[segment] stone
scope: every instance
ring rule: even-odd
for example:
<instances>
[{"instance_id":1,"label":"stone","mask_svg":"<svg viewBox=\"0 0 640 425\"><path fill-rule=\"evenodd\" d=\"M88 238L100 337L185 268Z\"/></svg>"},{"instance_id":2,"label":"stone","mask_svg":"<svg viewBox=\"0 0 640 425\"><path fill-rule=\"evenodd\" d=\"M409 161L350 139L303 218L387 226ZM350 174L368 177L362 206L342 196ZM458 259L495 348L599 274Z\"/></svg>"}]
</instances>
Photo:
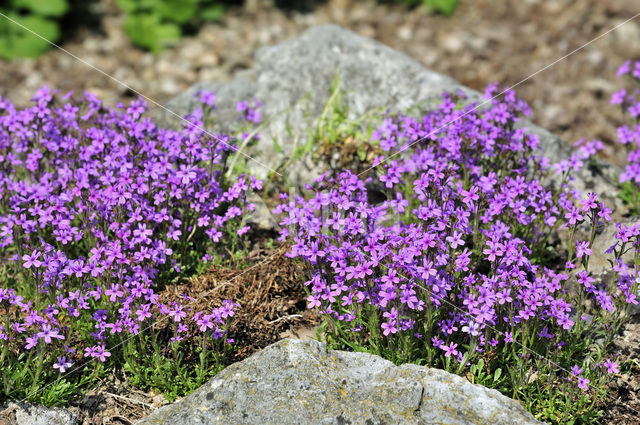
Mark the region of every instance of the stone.
<instances>
[{"instance_id":1,"label":"stone","mask_svg":"<svg viewBox=\"0 0 640 425\"><path fill-rule=\"evenodd\" d=\"M240 114L235 110L236 103L243 100L257 99L263 104L262 115L269 122L259 132L261 140L247 152L272 169L277 169L293 151L296 144L321 113L330 95L330 86L337 74L340 79L341 88L347 91L345 98L351 118L358 118L373 108L384 107L393 110L406 110L421 102L439 100L443 91L455 91L463 87L449 77L427 70L416 61L382 44L333 25L313 27L299 37L275 46L257 50L255 68L238 73L230 83L198 83L169 103L166 107L182 116L199 106L194 94L201 90L213 90L217 96L217 109L213 116L216 125L214 131L232 132L241 124ZM286 171L291 182L309 183L327 169L323 164L307 163ZM263 179L270 170L250 160L248 171ZM166 113L159 118L159 124L176 127L180 121ZM279 155L273 143L275 138L284 152ZM294 128L293 135L288 134L287 122ZM473 98L478 95L469 89L465 89Z\"/></svg>"},{"instance_id":2,"label":"stone","mask_svg":"<svg viewBox=\"0 0 640 425\"><path fill-rule=\"evenodd\" d=\"M245 152L265 165L249 160L249 172L261 178L268 175L269 169L276 170L287 177L290 183L299 187L310 182L328 169L328 165L307 158L288 164L288 160L295 148L301 144L305 133L320 115L330 95L330 86L335 76L339 76L341 86L346 92L344 97L350 118L356 119L372 109L382 107L390 110L404 112L417 106L424 112L436 105L445 91L454 92L461 90L473 101L481 99L480 93L463 86L451 78L424 68L420 63L374 40L368 39L335 25L324 25L311 28L298 37L275 46L263 48L256 52L254 68L239 72L230 83L201 82L195 85L170 102L167 108L183 116L199 105L194 95L200 90L213 90L217 96L217 109L214 113L214 131L233 132L242 124L239 113L235 109L236 102L257 99L264 105L261 109L265 124L259 131L261 140ZM610 204L620 208L621 202L615 196L617 168L597 161L593 167L582 169L573 185L582 192L596 191ZM555 163L571 155L572 147L561 139L523 119L522 125L540 136L543 154ZM179 127L179 120L165 112L158 119L160 125ZM283 150L280 154L275 147L274 139ZM286 170L278 168L287 164Z\"/></svg>"},{"instance_id":3,"label":"stone","mask_svg":"<svg viewBox=\"0 0 640 425\"><path fill-rule=\"evenodd\" d=\"M409 364L399 366L372 354L328 350L324 343L308 340L284 339L266 348L241 362L231 365L183 400L155 411L137 425L175 425L234 424L253 425L322 424L326 425L359 424L457 424L526 425L541 424L517 402L502 395L497 391L469 383L463 378L440 370Z\"/></svg>"},{"instance_id":4,"label":"stone","mask_svg":"<svg viewBox=\"0 0 640 425\"><path fill-rule=\"evenodd\" d=\"M5 425L79 425L79 419L66 409L58 408L48 408L43 406L33 405L23 402L6 402L0 406L0 424Z\"/></svg>"},{"instance_id":5,"label":"stone","mask_svg":"<svg viewBox=\"0 0 640 425\"><path fill-rule=\"evenodd\" d=\"M252 194L247 197L247 201L253 204L255 208L248 216L247 223L259 230L269 231L274 230L279 230L280 227L277 221L261 197L256 194Z\"/></svg>"}]
</instances>

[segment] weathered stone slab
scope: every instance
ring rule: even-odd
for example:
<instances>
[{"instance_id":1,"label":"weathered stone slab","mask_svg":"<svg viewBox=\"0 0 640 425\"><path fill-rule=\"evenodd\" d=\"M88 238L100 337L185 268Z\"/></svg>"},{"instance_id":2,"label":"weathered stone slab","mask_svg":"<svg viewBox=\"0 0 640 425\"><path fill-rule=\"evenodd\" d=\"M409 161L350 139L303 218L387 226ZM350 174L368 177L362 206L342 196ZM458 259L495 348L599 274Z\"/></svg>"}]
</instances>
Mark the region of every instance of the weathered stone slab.
<instances>
[{"instance_id":1,"label":"weathered stone slab","mask_svg":"<svg viewBox=\"0 0 640 425\"><path fill-rule=\"evenodd\" d=\"M161 408L139 423L139 425L173 425L236 424L251 425L324 424L328 425L359 424L466 424L515 425L540 424L519 403L504 396L495 390L472 384L460 377L441 370L407 364L397 367L391 362L370 354L328 350L322 342L285 339L222 371L214 378L180 402Z\"/></svg>"}]
</instances>

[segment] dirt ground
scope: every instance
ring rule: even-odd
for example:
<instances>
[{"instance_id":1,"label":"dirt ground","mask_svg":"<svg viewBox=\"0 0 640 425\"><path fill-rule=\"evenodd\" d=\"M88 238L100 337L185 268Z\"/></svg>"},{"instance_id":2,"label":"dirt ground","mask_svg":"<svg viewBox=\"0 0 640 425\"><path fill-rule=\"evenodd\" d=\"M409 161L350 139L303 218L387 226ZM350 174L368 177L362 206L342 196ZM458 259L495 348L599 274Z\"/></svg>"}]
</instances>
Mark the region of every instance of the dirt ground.
<instances>
[{"instance_id":1,"label":"dirt ground","mask_svg":"<svg viewBox=\"0 0 640 425\"><path fill-rule=\"evenodd\" d=\"M60 43L63 48L162 105L197 81L229 81L237 71L253 66L253 51L294 37L313 25L335 23L395 48L420 62L428 68L450 76L470 87L481 91L488 83L497 82L512 86L631 17L640 11L637 0L463 0L452 18L428 14L423 8L356 0L305 1L307 11L276 8L271 0L247 0L245 6L229 9L221 22L205 25L196 36L188 37L156 56L131 46L121 27L123 17L112 0L99 0L90 7L104 18L102 27L80 28L72 38ZM619 164L622 156L613 143L616 127L624 121L621 112L609 105L609 96L624 83L615 77L616 69L627 59L640 59L640 22L638 18L522 83L515 90L532 108L534 122L572 142L582 138L603 140L607 145L606 158ZM235 296L245 308L233 330L240 347L237 360L245 357L282 337L313 326L319 320L305 310L304 293L295 283L294 278L305 271L280 253L242 277L237 269L214 270L187 287L167 291L163 296L169 298L187 290L194 298L206 291L214 291L201 302L215 303L224 297ZM55 48L36 60L0 61L0 95L24 107L35 90L45 84L62 92L91 90L111 105L136 98L135 93ZM87 424L131 424L166 402L159 394L134 391L114 375L72 409ZM640 380L637 367L633 374L621 376L613 385L604 423L640 424ZM617 342L622 356L637 360L640 346L640 324L631 323ZM254 257L257 263L272 254L257 236ZM234 286L223 283L235 277Z\"/></svg>"}]
</instances>

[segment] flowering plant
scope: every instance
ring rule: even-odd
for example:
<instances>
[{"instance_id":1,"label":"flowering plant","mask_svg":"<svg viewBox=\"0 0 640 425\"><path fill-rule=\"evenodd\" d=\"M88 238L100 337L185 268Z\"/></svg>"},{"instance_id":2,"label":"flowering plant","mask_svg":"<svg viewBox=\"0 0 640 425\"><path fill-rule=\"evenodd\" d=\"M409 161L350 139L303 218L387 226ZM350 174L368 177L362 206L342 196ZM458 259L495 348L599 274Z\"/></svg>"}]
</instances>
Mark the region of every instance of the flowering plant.
<instances>
[{"instance_id":1,"label":"flowering plant","mask_svg":"<svg viewBox=\"0 0 640 425\"><path fill-rule=\"evenodd\" d=\"M621 192L619 196L631 206L632 211L636 214L640 211L640 197L638 197L640 181L640 101L639 92L637 89L633 91L624 88L612 94L611 101L611 105L619 105L623 112L632 118L632 125L623 125L617 128L617 142L623 146L627 154L627 164L623 173L618 177L621 184ZM619 77L626 77L636 84L640 82L640 61L626 61L619 69L617 73Z\"/></svg>"},{"instance_id":2,"label":"flowering plant","mask_svg":"<svg viewBox=\"0 0 640 425\"><path fill-rule=\"evenodd\" d=\"M191 123L178 132L159 128L143 115L147 107L142 99L111 109L87 92L80 103L68 102L70 94L59 101L46 86L34 95L35 105L19 111L6 99L0 99L0 291L0 340L0 369L3 394L14 397L28 395L43 382L60 382L61 375L85 357L96 358L102 363L124 355L125 368L133 372L140 370L129 350L146 339L148 325L161 317L169 317L175 331L170 344L176 344L189 335L189 323L203 339L200 349L205 357L212 340L225 344L226 324L238 306L230 301L210 312L196 312L177 302L166 305L159 301L158 292L177 278L196 274L208 260L218 259L225 248L235 252L241 247L243 235L249 230L244 218L254 205L245 202L246 192L261 187L261 181L243 175L231 180L225 178L227 156L236 149L234 139L226 135L210 136L201 130L204 110L198 109L188 116ZM215 99L212 93L199 93L203 106L211 108ZM117 354L107 349L118 342L125 346ZM152 338L158 351L158 333L152 328ZM139 341L128 341L130 335L139 335ZM141 353L149 350L138 346Z\"/></svg>"},{"instance_id":3,"label":"flowering plant","mask_svg":"<svg viewBox=\"0 0 640 425\"><path fill-rule=\"evenodd\" d=\"M597 371L614 371L618 364L609 359L598 367L580 368L576 363L592 365L594 352L605 353L621 320L618 312L637 302L636 271L625 266L619 256L637 237L639 229L621 229L615 254L618 276L612 283L596 281L587 270L596 229L610 220L610 211L592 192L583 199L570 185L570 172L578 170L602 145L599 141L580 143L574 156L554 164L538 153L539 138L517 125L520 116L530 110L508 90L503 101L494 100L486 110L476 110L474 103L460 109L456 100L464 100L464 94L445 94L439 108L420 119L390 114L373 137L387 156L374 162L379 178L370 173L366 179L346 170L334 176L327 173L307 187L312 197L281 195L283 202L273 212L283 214L281 240L292 238L290 256L302 258L313 266L307 303L325 316L324 330L335 347L371 351L398 362L414 361L468 375L473 382L488 374L494 387L526 401L549 399L539 393L577 381L577 390L567 387L573 398L565 407L573 411L589 404L587 392L591 381L600 383L608 379ZM373 184L386 190L384 202L369 202L368 189ZM568 234L565 249L552 243L552 237L560 231ZM497 86L490 86L484 96L491 98ZM555 187L548 178L554 171L557 175ZM593 342L603 336L598 350Z\"/></svg>"}]
</instances>

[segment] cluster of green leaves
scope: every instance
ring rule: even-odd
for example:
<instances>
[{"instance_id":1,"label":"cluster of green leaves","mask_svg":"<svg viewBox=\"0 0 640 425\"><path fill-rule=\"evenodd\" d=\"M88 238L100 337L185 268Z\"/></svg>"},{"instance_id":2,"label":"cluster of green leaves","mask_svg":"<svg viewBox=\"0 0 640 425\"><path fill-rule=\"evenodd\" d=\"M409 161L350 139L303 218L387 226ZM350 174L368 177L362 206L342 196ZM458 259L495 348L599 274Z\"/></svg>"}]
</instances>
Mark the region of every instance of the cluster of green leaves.
<instances>
[{"instance_id":1,"label":"cluster of green leaves","mask_svg":"<svg viewBox=\"0 0 640 425\"><path fill-rule=\"evenodd\" d=\"M116 0L117 5L127 14L123 28L130 38L133 44L156 53L171 43L179 39L187 31L196 29L202 22L220 19L224 11L223 0ZM0 4L0 12L12 20L0 17L0 58L7 60L22 57L35 58L51 47L48 41L57 42L61 37L61 20L69 15L71 0L9 0Z\"/></svg>"},{"instance_id":2,"label":"cluster of green leaves","mask_svg":"<svg viewBox=\"0 0 640 425\"><path fill-rule=\"evenodd\" d=\"M224 11L223 3L235 3L242 4L242 0L233 2L220 0L116 0L117 5L127 14L124 24L124 28L134 45L156 53L182 37L184 33L197 29L203 22L221 19ZM0 58L7 60L22 57L34 58L52 47L48 41L55 42L59 41L61 36L61 19L65 17L70 9L70 0L8 0L0 6L0 12L37 34L36 35L5 18L0 19ZM393 0L412 5L422 4L429 11L450 16L456 11L459 0Z\"/></svg>"},{"instance_id":3,"label":"cluster of green leaves","mask_svg":"<svg viewBox=\"0 0 640 425\"><path fill-rule=\"evenodd\" d=\"M19 57L36 57L48 49L50 45L46 40L57 42L61 36L59 19L67 13L69 6L67 0L9 0L0 7L0 12L9 18L28 28L41 36L41 38L28 31L6 18L0 16L0 58L10 60Z\"/></svg>"},{"instance_id":4,"label":"cluster of green leaves","mask_svg":"<svg viewBox=\"0 0 640 425\"><path fill-rule=\"evenodd\" d=\"M640 201L638 195L639 189L638 185L634 184L629 181L620 183L618 176L619 187L620 191L617 196L621 199L629 209L629 215L634 216L640 214Z\"/></svg>"},{"instance_id":5,"label":"cluster of green leaves","mask_svg":"<svg viewBox=\"0 0 640 425\"><path fill-rule=\"evenodd\" d=\"M451 16L454 14L457 7L459 3L459 0L392 0L398 2L402 2L411 5L417 5L422 4L429 12L434 13L440 13L447 16Z\"/></svg>"},{"instance_id":6,"label":"cluster of green leaves","mask_svg":"<svg viewBox=\"0 0 640 425\"><path fill-rule=\"evenodd\" d=\"M152 389L161 392L171 403L178 397L188 395L214 376L228 364L231 354L235 348L221 341L214 341L213 345L204 338L200 336L190 338L189 343L167 342L169 335L178 336L174 322L173 332L162 332L164 338L152 328L151 336L140 334L126 341L123 349L122 370L131 385L146 390Z\"/></svg>"},{"instance_id":7,"label":"cluster of green leaves","mask_svg":"<svg viewBox=\"0 0 640 425\"><path fill-rule=\"evenodd\" d=\"M124 29L134 44L156 53L160 51L169 44L178 40L189 27L193 28L205 21L221 19L224 10L223 6L219 0L117 0L118 6L127 13Z\"/></svg>"}]
</instances>

